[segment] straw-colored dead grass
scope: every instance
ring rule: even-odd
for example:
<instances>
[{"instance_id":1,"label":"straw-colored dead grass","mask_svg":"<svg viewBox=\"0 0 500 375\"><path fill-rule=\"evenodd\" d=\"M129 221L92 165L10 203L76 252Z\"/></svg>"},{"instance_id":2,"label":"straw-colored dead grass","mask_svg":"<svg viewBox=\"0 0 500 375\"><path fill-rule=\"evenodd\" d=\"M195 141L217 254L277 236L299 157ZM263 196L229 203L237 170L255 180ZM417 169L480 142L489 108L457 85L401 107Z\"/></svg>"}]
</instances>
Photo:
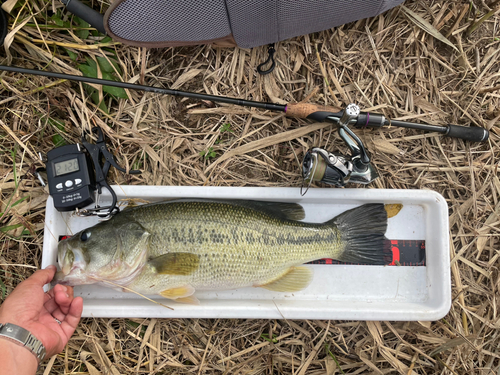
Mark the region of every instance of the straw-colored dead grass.
<instances>
[{"instance_id":1,"label":"straw-colored dead grass","mask_svg":"<svg viewBox=\"0 0 500 375\"><path fill-rule=\"evenodd\" d=\"M432 189L446 197L450 210L453 305L447 317L435 323L255 320L149 319L84 319L65 351L40 367L39 374L215 373L238 374L492 374L500 374L499 257L499 182L497 166L500 116L500 22L498 1L407 0L404 5L377 17L280 43L277 47L278 66L273 74L261 78L255 68L266 57L266 48L222 49L206 46L149 50L102 42L92 37L82 40L73 31L69 33L46 22L57 3L33 0L12 11L12 29L26 22L14 36L3 63L78 74L77 65L86 59L112 55L103 48L113 48L126 81L278 103L303 101L332 105L357 102L366 110L382 112L388 117L439 124L472 124L492 130L487 144L469 143L432 134L396 128L358 132L366 144L381 175L372 188ZM98 109L79 85L37 77L1 73L0 96L0 188L1 200L0 295L8 292L40 266L46 193L29 171L41 165L35 153L51 150L56 135L71 143L79 140L82 131L97 124L104 130L121 163L144 170L141 176L127 177L112 171L111 181L122 184L253 186L301 186L298 162L309 147L318 145L333 150L347 151L331 126L288 141L279 140L263 148L266 137L307 126L307 121L289 119L277 113L128 91L129 99L109 102L109 115ZM451 47L418 26L412 12L424 18L450 40ZM238 147L257 141L257 148L248 153ZM200 157L202 151L216 153L215 158ZM220 133L223 124L230 124L231 132ZM72 61L66 50L78 55L78 62ZM232 157L220 162L219 158L232 150ZM490 13L484 23L477 20Z\"/></svg>"}]
</instances>

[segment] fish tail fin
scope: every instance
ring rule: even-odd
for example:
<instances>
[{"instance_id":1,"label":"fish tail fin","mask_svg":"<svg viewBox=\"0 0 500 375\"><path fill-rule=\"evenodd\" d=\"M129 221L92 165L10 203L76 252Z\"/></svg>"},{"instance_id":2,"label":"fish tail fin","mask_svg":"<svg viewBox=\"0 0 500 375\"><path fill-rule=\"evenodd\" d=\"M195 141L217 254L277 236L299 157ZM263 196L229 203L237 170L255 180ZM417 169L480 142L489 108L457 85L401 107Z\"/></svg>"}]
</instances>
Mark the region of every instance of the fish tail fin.
<instances>
[{"instance_id":1,"label":"fish tail fin","mask_svg":"<svg viewBox=\"0 0 500 375\"><path fill-rule=\"evenodd\" d=\"M341 262L367 264L374 265L385 265L392 262L392 254L389 241L385 237L388 216L384 204L366 204L345 212L332 219L328 223L336 226L340 232L340 240L344 250L340 255L336 254L335 258Z\"/></svg>"}]
</instances>

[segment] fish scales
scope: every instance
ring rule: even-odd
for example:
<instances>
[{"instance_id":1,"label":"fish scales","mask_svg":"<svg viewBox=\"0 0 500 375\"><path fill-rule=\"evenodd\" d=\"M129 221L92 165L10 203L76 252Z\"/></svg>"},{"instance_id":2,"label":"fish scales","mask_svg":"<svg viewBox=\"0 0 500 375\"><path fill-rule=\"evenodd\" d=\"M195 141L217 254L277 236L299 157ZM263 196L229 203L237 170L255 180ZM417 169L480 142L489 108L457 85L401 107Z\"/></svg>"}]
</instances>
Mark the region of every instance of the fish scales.
<instances>
[{"instance_id":1,"label":"fish scales","mask_svg":"<svg viewBox=\"0 0 500 375\"><path fill-rule=\"evenodd\" d=\"M133 285L142 292L146 292L152 284L156 289L161 285L177 286L184 285L187 279L196 290L215 289L224 289L268 283L282 275L292 265L326 257L336 257L333 249L342 250L337 229L323 224L311 224L275 218L260 212L237 206L203 202L181 202L127 210L123 220L133 220L140 223L151 234L150 257L159 256L168 252L189 252L200 256L200 266L194 274L187 276L166 276L160 281L157 275L146 268Z\"/></svg>"}]
</instances>

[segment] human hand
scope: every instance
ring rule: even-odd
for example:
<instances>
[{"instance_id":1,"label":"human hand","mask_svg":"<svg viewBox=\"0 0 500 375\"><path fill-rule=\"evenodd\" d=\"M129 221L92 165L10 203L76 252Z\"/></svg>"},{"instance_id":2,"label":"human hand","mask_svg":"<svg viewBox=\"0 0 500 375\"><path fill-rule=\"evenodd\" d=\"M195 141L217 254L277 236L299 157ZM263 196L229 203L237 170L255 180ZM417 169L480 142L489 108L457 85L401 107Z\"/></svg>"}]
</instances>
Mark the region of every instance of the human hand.
<instances>
[{"instance_id":1,"label":"human hand","mask_svg":"<svg viewBox=\"0 0 500 375\"><path fill-rule=\"evenodd\" d=\"M33 275L19 284L0 307L0 323L11 323L19 326L29 331L42 342L46 350L46 358L50 357L62 351L75 330L80 320L83 308L83 301L81 297L73 298L73 287L58 285L45 294L42 287L52 280L56 271L56 266L50 266L45 269L36 271Z\"/></svg>"}]
</instances>

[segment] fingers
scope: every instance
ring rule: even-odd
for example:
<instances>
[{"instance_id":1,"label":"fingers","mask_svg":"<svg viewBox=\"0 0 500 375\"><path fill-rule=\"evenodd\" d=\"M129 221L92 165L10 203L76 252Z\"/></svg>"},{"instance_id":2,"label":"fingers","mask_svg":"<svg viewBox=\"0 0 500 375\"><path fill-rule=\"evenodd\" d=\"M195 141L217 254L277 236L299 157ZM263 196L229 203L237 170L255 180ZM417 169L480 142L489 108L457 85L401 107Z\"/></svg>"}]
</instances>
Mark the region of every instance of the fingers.
<instances>
[{"instance_id":1,"label":"fingers","mask_svg":"<svg viewBox=\"0 0 500 375\"><path fill-rule=\"evenodd\" d=\"M72 287L60 285L57 285L47 293L46 292L46 297L48 294L48 299L45 303L44 306L48 313L60 320L64 320L54 314L58 310L58 314L62 313L64 315L68 314L70 306L73 300L73 294L74 292Z\"/></svg>"},{"instance_id":2,"label":"fingers","mask_svg":"<svg viewBox=\"0 0 500 375\"><path fill-rule=\"evenodd\" d=\"M45 293L44 300L44 304L49 301L49 300L54 298L55 292L58 290L62 290L66 292L72 300L73 294L73 288L71 287L67 287L63 285L59 284L58 284L53 288L49 290L49 291Z\"/></svg>"},{"instance_id":3,"label":"fingers","mask_svg":"<svg viewBox=\"0 0 500 375\"><path fill-rule=\"evenodd\" d=\"M83 300L80 296L73 299L73 300L69 309L68 313L65 318L62 322L61 327L65 334L68 340L72 336L80 320L82 314L83 308Z\"/></svg>"},{"instance_id":4,"label":"fingers","mask_svg":"<svg viewBox=\"0 0 500 375\"><path fill-rule=\"evenodd\" d=\"M51 289L47 292L45 293L44 298L44 304L48 301L54 297L54 288Z\"/></svg>"},{"instance_id":5,"label":"fingers","mask_svg":"<svg viewBox=\"0 0 500 375\"><path fill-rule=\"evenodd\" d=\"M67 315L62 312L60 308L57 308L56 310L52 312L51 316L56 319L60 321L61 323L65 319Z\"/></svg>"},{"instance_id":6,"label":"fingers","mask_svg":"<svg viewBox=\"0 0 500 375\"><path fill-rule=\"evenodd\" d=\"M68 294L70 299L73 300L74 295L74 291L73 287L69 286L66 286L67 290L66 288L66 293Z\"/></svg>"},{"instance_id":7,"label":"fingers","mask_svg":"<svg viewBox=\"0 0 500 375\"><path fill-rule=\"evenodd\" d=\"M73 300L73 288L60 285L55 292L54 299L56 303L64 314L68 314L70 306Z\"/></svg>"}]
</instances>

